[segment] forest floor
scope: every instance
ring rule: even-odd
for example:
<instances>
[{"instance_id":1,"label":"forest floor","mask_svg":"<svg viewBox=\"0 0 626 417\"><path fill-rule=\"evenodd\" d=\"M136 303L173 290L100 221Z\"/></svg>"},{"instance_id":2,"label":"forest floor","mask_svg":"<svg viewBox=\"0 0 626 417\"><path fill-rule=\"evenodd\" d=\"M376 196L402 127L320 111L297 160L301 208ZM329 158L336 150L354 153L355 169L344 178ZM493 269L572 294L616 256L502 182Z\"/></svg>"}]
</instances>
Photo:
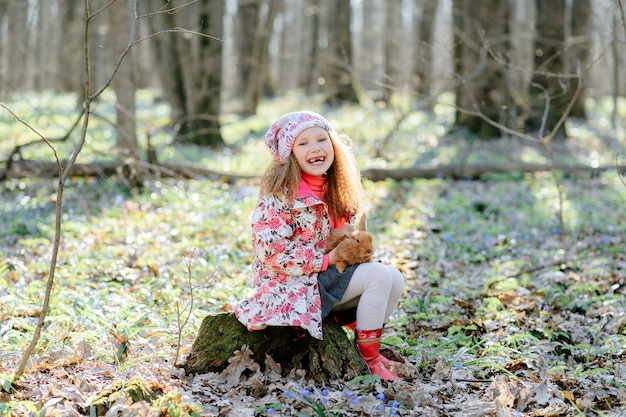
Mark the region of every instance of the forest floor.
<instances>
[{"instance_id":1,"label":"forest floor","mask_svg":"<svg viewBox=\"0 0 626 417\"><path fill-rule=\"evenodd\" d=\"M212 179L146 181L144 191L128 191L115 179L79 178L68 181L64 203L63 236L50 309L40 343L15 391L6 390L40 315L54 232L55 180L9 179L3 183L0 204L0 379L0 415L267 416L271 415L358 416L626 416L626 185L615 171L554 176L550 173L485 175L480 181L442 179L366 182L364 206L379 258L400 268L408 282L401 304L384 333L385 346L404 358L403 381L389 383L367 375L352 381L309 382L305 369L284 377L274 372L258 373L187 375L175 364L183 364L205 315L229 310L250 291L252 253L248 215L256 200L258 179L224 182ZM467 150L469 144L445 138L445 122L425 124L414 138L408 133L425 121L421 115L404 123L403 128L384 148L381 157L371 157L381 146L369 141L357 148L362 167L448 162ZM247 135L236 131L242 123L234 119L224 130L243 139L216 154L205 154L196 162L213 164L226 171L253 170L266 163L259 138L268 125L247 120ZM611 164L623 149L607 146L606 138L589 128L573 127L579 135L568 140L569 156L592 163ZM389 115L376 119L345 108L331 116L351 127L350 136L361 138ZM508 140L485 147L495 159L494 149L516 147L516 158L540 159L536 148ZM199 158L197 148L164 147L169 159ZM478 162L485 157L479 150L469 156ZM86 159L97 152L88 149Z\"/></svg>"}]
</instances>

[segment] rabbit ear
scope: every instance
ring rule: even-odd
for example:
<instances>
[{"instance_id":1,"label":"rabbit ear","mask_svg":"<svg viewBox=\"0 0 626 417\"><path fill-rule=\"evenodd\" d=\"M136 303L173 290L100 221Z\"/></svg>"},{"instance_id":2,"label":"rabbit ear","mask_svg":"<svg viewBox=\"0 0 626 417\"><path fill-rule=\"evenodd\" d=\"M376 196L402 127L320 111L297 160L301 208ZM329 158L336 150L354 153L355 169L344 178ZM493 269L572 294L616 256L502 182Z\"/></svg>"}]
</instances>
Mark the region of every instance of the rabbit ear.
<instances>
[{"instance_id":1,"label":"rabbit ear","mask_svg":"<svg viewBox=\"0 0 626 417\"><path fill-rule=\"evenodd\" d=\"M360 220L359 225L359 231L367 231L366 217L366 213L363 213Z\"/></svg>"},{"instance_id":2,"label":"rabbit ear","mask_svg":"<svg viewBox=\"0 0 626 417\"><path fill-rule=\"evenodd\" d=\"M344 225L344 229L347 233L352 234L355 230L353 225L351 224L346 222Z\"/></svg>"}]
</instances>

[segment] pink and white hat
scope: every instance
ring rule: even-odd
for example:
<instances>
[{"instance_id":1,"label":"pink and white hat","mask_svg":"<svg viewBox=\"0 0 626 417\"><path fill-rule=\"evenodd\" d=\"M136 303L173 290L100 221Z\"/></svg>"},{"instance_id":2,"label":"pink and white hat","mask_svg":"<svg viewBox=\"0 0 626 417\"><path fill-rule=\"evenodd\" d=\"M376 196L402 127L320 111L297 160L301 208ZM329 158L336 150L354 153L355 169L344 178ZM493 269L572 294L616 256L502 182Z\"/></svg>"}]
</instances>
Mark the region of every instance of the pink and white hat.
<instances>
[{"instance_id":1,"label":"pink and white hat","mask_svg":"<svg viewBox=\"0 0 626 417\"><path fill-rule=\"evenodd\" d=\"M296 138L301 132L308 128L318 126L329 132L333 131L328 121L322 116L314 112L308 111L301 111L288 113L282 116L271 125L265 136L265 142L270 152L274 159L283 164L288 160Z\"/></svg>"}]
</instances>

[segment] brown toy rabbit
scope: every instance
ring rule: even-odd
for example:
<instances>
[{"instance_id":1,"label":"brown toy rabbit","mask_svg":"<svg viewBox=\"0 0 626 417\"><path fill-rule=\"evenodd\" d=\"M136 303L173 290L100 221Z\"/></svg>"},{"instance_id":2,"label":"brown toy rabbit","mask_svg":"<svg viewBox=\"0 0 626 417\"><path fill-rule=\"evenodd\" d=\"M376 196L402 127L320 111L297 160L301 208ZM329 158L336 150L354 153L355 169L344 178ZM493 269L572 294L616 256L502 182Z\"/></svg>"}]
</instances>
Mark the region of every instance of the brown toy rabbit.
<instances>
[{"instance_id":1,"label":"brown toy rabbit","mask_svg":"<svg viewBox=\"0 0 626 417\"><path fill-rule=\"evenodd\" d=\"M326 253L330 252L333 248L337 247L336 254L336 268L340 273L344 272L348 265L371 262L374 251L372 235L366 230L366 214L363 213L360 220L358 231L351 224L347 223L344 225L344 229L332 229L327 241L325 251Z\"/></svg>"}]
</instances>

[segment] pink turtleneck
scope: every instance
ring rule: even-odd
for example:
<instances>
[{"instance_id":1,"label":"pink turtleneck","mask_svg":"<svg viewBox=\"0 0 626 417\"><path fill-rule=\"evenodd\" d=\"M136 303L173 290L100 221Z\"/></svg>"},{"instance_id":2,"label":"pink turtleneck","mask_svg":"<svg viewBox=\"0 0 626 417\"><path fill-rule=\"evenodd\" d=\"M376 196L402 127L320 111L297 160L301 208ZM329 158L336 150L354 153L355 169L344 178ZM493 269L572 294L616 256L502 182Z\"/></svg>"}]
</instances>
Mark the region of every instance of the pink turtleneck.
<instances>
[{"instance_id":1,"label":"pink turtleneck","mask_svg":"<svg viewBox=\"0 0 626 417\"><path fill-rule=\"evenodd\" d=\"M298 193L300 196L303 193L308 195L310 190L314 195L325 203L326 203L324 195L324 186L326 182L326 177L319 177L309 174L302 172L302 181L299 188ZM329 261L329 255L325 254L323 257L323 263L321 271L325 271L328 267ZM330 222L331 227L334 227L335 222L331 216Z\"/></svg>"},{"instance_id":2,"label":"pink turtleneck","mask_svg":"<svg viewBox=\"0 0 626 417\"><path fill-rule=\"evenodd\" d=\"M325 202L324 193L324 186L326 182L326 177L319 177L303 172L302 173L302 179L314 194L317 197L321 200Z\"/></svg>"},{"instance_id":3,"label":"pink turtleneck","mask_svg":"<svg viewBox=\"0 0 626 417\"><path fill-rule=\"evenodd\" d=\"M302 172L301 178L302 178L298 191L298 196L308 195L312 194L327 204L324 194L324 187L326 183L326 177L318 177ZM331 228L343 228L348 219L346 218L337 219L330 217L330 224Z\"/></svg>"}]
</instances>

